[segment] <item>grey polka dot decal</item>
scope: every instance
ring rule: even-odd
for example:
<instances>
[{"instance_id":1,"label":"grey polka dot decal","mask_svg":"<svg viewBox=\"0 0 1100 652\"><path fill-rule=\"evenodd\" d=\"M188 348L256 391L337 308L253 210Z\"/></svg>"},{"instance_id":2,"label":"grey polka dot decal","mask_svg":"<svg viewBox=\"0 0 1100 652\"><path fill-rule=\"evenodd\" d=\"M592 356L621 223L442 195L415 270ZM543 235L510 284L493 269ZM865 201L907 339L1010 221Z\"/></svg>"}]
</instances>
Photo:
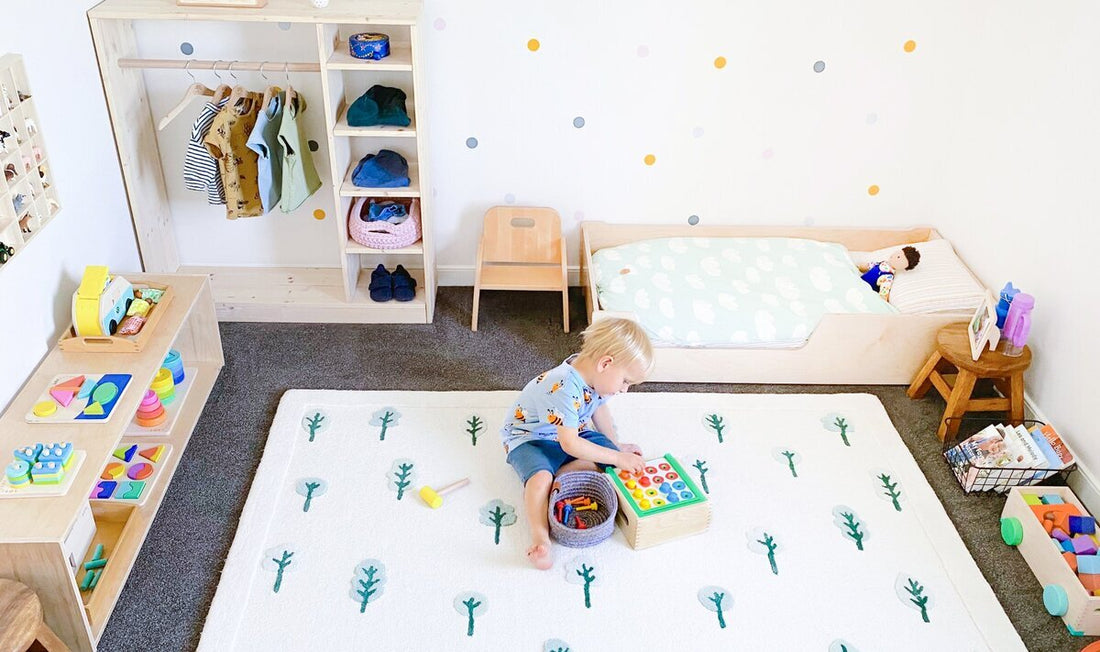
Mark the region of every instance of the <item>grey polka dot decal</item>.
<instances>
[{"instance_id":1,"label":"grey polka dot decal","mask_svg":"<svg viewBox=\"0 0 1100 652\"><path fill-rule=\"evenodd\" d=\"M583 211L576 211L573 216L575 221L579 222L584 220L585 215Z\"/></svg>"},{"instance_id":2,"label":"grey polka dot decal","mask_svg":"<svg viewBox=\"0 0 1100 652\"><path fill-rule=\"evenodd\" d=\"M319 147L319 145L317 141L313 140L309 140L308 143L309 151L314 152L318 151Z\"/></svg>"},{"instance_id":3,"label":"grey polka dot decal","mask_svg":"<svg viewBox=\"0 0 1100 652\"><path fill-rule=\"evenodd\" d=\"M291 28L291 23L287 22L279 22L277 25L280 30L287 31Z\"/></svg>"},{"instance_id":4,"label":"grey polka dot decal","mask_svg":"<svg viewBox=\"0 0 1100 652\"><path fill-rule=\"evenodd\" d=\"M815 219L812 217L806 217L803 222L804 222L804 225L809 226L813 226L815 223Z\"/></svg>"},{"instance_id":5,"label":"grey polka dot decal","mask_svg":"<svg viewBox=\"0 0 1100 652\"><path fill-rule=\"evenodd\" d=\"M814 72L819 73L824 72L826 65L824 61L818 60L813 64L813 68Z\"/></svg>"},{"instance_id":6,"label":"grey polka dot decal","mask_svg":"<svg viewBox=\"0 0 1100 652\"><path fill-rule=\"evenodd\" d=\"M584 127L585 123L585 118L578 116L573 119L573 126L578 129Z\"/></svg>"},{"instance_id":7,"label":"grey polka dot decal","mask_svg":"<svg viewBox=\"0 0 1100 652\"><path fill-rule=\"evenodd\" d=\"M468 148L473 149L477 147L479 143L477 138L473 137L468 137L465 144Z\"/></svg>"},{"instance_id":8,"label":"grey polka dot decal","mask_svg":"<svg viewBox=\"0 0 1100 652\"><path fill-rule=\"evenodd\" d=\"M192 44L188 42L182 42L180 45L180 51L185 55L192 55L194 51L194 48Z\"/></svg>"},{"instance_id":9,"label":"grey polka dot decal","mask_svg":"<svg viewBox=\"0 0 1100 652\"><path fill-rule=\"evenodd\" d=\"M698 224L699 223L699 219L698 215L690 215L687 221L689 225L694 226Z\"/></svg>"},{"instance_id":10,"label":"grey polka dot decal","mask_svg":"<svg viewBox=\"0 0 1100 652\"><path fill-rule=\"evenodd\" d=\"M516 200L515 195L512 193L507 193L504 198L506 203L509 204L514 204Z\"/></svg>"}]
</instances>

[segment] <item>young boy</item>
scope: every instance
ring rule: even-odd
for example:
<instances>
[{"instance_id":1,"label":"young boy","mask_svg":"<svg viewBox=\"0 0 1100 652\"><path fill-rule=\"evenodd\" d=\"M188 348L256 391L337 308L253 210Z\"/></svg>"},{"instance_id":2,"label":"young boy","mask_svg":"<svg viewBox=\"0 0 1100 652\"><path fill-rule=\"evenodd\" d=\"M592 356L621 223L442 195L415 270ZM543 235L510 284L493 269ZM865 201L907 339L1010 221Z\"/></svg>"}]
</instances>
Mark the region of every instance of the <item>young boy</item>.
<instances>
[{"instance_id":1,"label":"young boy","mask_svg":"<svg viewBox=\"0 0 1100 652\"><path fill-rule=\"evenodd\" d=\"M552 565L547 515L549 494L554 477L566 471L591 470L613 466L635 472L642 472L644 459L639 446L620 442L609 410L605 403L607 398L643 381L653 367L653 351L648 336L634 321L609 318L597 321L584 331L582 349L557 367L540 375L525 386L501 432L508 463L513 466L524 485L524 500L533 539L526 555L537 568L545 570Z\"/></svg>"}]
</instances>

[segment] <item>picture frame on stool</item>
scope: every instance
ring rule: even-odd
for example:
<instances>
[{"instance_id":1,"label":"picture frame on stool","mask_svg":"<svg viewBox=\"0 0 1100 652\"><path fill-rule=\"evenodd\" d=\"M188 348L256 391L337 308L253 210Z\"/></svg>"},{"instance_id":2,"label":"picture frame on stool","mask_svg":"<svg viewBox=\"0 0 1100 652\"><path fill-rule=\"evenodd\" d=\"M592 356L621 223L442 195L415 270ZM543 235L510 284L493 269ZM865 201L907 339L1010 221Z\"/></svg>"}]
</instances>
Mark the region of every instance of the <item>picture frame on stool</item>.
<instances>
[{"instance_id":1,"label":"picture frame on stool","mask_svg":"<svg viewBox=\"0 0 1100 652\"><path fill-rule=\"evenodd\" d=\"M977 362L987 345L990 350L995 350L999 342L1000 332L997 326L996 302L992 294L987 289L985 297L975 312L968 324L967 332L971 351L972 359Z\"/></svg>"}]
</instances>

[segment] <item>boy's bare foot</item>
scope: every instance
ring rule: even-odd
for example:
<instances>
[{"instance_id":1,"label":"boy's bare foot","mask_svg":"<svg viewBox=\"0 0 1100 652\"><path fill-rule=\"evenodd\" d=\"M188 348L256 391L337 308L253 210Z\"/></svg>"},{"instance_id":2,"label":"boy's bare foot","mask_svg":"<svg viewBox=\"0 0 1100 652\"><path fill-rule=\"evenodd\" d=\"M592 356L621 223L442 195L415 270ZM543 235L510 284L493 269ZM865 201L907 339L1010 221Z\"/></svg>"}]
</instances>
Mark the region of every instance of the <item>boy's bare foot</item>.
<instances>
[{"instance_id":1,"label":"boy's bare foot","mask_svg":"<svg viewBox=\"0 0 1100 652\"><path fill-rule=\"evenodd\" d=\"M553 564L549 542L545 543L538 543L531 546L527 551L527 555L529 559L535 567L541 570L548 570Z\"/></svg>"}]
</instances>

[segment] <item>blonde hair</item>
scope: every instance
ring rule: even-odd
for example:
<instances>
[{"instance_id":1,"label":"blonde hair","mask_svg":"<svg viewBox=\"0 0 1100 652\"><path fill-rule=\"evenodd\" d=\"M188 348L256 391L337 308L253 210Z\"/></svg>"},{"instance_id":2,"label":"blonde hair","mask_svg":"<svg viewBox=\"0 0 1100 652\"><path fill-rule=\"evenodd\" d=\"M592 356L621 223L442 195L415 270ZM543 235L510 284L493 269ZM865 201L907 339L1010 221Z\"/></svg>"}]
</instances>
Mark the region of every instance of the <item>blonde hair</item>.
<instances>
[{"instance_id":1,"label":"blonde hair","mask_svg":"<svg viewBox=\"0 0 1100 652\"><path fill-rule=\"evenodd\" d=\"M650 374L654 365L653 347L647 334L637 322L627 319L610 317L596 320L582 332L583 342L579 357L595 360L603 356L612 356L616 364L628 366L636 363L640 365L645 377Z\"/></svg>"}]
</instances>

